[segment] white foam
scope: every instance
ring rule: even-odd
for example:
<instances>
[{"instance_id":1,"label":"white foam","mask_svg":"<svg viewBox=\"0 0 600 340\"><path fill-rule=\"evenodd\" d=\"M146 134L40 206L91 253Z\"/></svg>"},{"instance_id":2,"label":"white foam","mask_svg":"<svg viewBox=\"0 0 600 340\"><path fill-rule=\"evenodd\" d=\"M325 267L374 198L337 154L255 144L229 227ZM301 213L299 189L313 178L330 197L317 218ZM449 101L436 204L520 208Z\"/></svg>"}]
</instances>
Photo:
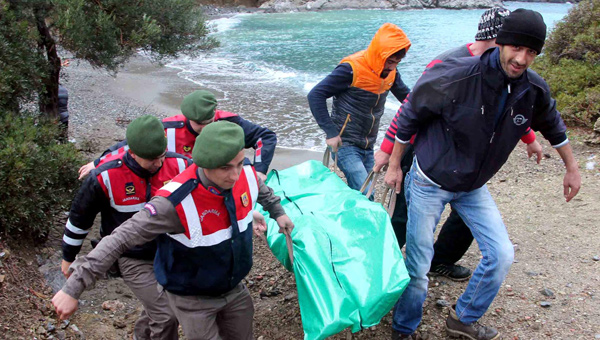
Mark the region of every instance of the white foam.
<instances>
[{"instance_id":1,"label":"white foam","mask_svg":"<svg viewBox=\"0 0 600 340\"><path fill-rule=\"evenodd\" d=\"M208 24L211 30L211 33L221 33L226 31L232 29L242 22L241 18L244 14L235 15L235 16L209 20Z\"/></svg>"},{"instance_id":2,"label":"white foam","mask_svg":"<svg viewBox=\"0 0 600 340\"><path fill-rule=\"evenodd\" d=\"M290 69L285 67L267 65L266 63L246 60L237 60L208 53L193 59L185 56L173 61L165 66L179 69L183 71L181 75L195 82L205 79L209 76L223 77L250 84L255 83L276 82L287 79L293 79L298 77L297 73ZM205 81L202 85L209 85Z\"/></svg>"}]
</instances>

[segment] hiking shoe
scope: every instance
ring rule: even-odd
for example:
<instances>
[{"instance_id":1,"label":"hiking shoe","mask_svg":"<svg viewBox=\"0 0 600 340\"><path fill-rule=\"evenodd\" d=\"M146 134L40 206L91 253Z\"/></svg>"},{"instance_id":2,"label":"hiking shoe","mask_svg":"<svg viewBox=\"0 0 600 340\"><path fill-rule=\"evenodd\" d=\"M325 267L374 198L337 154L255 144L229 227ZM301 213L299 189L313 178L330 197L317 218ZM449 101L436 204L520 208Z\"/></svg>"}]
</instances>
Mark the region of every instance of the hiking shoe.
<instances>
[{"instance_id":1,"label":"hiking shoe","mask_svg":"<svg viewBox=\"0 0 600 340\"><path fill-rule=\"evenodd\" d=\"M453 264L437 264L432 266L428 274L432 276L443 276L448 278L454 281L464 281L470 278L472 273L471 270L465 267Z\"/></svg>"},{"instance_id":2,"label":"hiking shoe","mask_svg":"<svg viewBox=\"0 0 600 340\"><path fill-rule=\"evenodd\" d=\"M446 321L446 330L449 336L454 338L461 337L473 340L494 340L500 338L500 333L496 329L474 323L470 325L465 324L461 322L458 318L454 308L449 308L449 313L448 317Z\"/></svg>"}]
</instances>

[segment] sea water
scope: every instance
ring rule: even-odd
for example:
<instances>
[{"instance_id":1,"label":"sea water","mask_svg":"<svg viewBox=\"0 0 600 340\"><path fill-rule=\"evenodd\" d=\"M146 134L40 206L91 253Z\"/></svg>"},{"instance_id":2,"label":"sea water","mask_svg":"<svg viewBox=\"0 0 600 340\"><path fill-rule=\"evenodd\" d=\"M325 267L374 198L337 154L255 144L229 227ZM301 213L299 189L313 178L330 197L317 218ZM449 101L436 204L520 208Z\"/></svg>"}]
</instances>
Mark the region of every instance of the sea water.
<instances>
[{"instance_id":1,"label":"sea water","mask_svg":"<svg viewBox=\"0 0 600 340\"><path fill-rule=\"evenodd\" d=\"M485 9L461 10L426 9L401 11L385 10L350 10L264 14L244 14L209 21L213 34L221 43L220 47L193 59L185 57L170 62L168 66L180 69L179 75L216 93L219 101L219 108L234 112L251 121L269 128L278 134L278 145L305 149L322 150L325 145L325 136L311 115L306 96L311 88L333 70L343 57L366 48L374 34L383 23L390 22L400 26L411 40L412 45L405 59L399 64L398 69L405 83L412 88L428 63L439 54L451 48L474 41L479 18ZM549 30L568 13L572 4L506 2L506 7L512 10L522 7L536 10L542 14ZM379 130L378 144L400 104L390 92Z\"/></svg>"}]
</instances>

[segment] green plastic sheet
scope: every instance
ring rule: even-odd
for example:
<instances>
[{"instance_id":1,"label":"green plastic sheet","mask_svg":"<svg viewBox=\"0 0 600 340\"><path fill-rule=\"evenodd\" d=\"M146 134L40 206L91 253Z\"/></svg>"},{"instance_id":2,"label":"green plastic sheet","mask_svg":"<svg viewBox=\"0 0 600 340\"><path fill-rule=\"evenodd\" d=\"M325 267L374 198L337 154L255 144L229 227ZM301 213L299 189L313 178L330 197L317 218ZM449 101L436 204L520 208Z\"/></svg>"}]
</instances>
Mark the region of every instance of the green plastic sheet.
<instances>
[{"instance_id":1,"label":"green plastic sheet","mask_svg":"<svg viewBox=\"0 0 600 340\"><path fill-rule=\"evenodd\" d=\"M378 324L383 316L390 311L410 280L389 217L381 204L370 201L356 190L352 190L334 173L317 161L309 161L281 171L270 171L266 182L280 198L284 209L295 225L292 235L294 254L294 264L292 268L288 255L284 236L278 232L279 228L274 220L268 219L267 241L273 253L287 269L294 272L298 291L298 297L305 339L324 339L349 327L355 332ZM267 218L269 213L260 210Z\"/></svg>"}]
</instances>

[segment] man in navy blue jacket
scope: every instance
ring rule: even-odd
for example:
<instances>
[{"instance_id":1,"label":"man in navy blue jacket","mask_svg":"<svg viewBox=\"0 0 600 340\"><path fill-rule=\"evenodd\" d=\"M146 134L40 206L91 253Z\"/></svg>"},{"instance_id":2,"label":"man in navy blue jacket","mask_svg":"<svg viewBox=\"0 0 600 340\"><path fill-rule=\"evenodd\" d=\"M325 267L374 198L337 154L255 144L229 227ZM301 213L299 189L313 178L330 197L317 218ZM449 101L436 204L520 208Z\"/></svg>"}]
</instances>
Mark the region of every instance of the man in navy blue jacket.
<instances>
[{"instance_id":1,"label":"man in navy blue jacket","mask_svg":"<svg viewBox=\"0 0 600 340\"><path fill-rule=\"evenodd\" d=\"M403 107L396 134L396 139L385 181L398 192L402 181L401 157L412 135L418 135L414 141L415 155L412 168L406 177L404 186L408 208L407 239L407 266L411 281L395 307L392 339L412 339L422 316L422 306L427 294L427 275L433 255L433 233L446 203L450 203L471 230L481 250L482 259L473 274L465 291L451 310L446 322L447 332L453 336L463 336L475 340L496 339L500 337L497 330L476 323L484 314L495 297L513 261L514 250L499 212L485 184L502 166L528 127L541 132L559 153L565 164L564 193L567 203L577 194L581 184L581 178L566 133L566 129L545 80L528 68L541 50L545 41L546 27L540 14L531 10L517 9L506 18L495 42L501 47L486 51L481 57L452 59L434 66L420 78Z\"/></svg>"},{"instance_id":2,"label":"man in navy blue jacket","mask_svg":"<svg viewBox=\"0 0 600 340\"><path fill-rule=\"evenodd\" d=\"M326 134L326 144L333 151L339 166L346 178L350 188L359 190L374 165L374 156L373 147L376 142L380 120L384 112L386 99L390 91L401 103L411 90L403 82L397 70L397 65L404 57L410 46L410 41L402 29L392 23L386 23L380 27L366 50L360 51L343 59L334 71L313 88L307 96L311 111L317 122ZM331 116L328 111L326 101L329 97L333 97Z\"/></svg>"}]
</instances>

